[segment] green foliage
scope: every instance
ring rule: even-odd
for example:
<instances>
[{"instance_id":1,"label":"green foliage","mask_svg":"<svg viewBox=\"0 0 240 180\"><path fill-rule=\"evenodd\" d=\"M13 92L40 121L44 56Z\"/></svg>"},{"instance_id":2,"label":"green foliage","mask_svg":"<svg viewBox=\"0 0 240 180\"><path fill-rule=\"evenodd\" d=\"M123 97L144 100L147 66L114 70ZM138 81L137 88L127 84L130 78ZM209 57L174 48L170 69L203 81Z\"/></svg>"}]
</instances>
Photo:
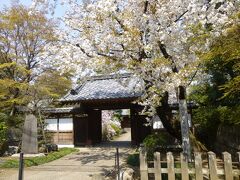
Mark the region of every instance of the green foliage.
<instances>
[{"instance_id":1,"label":"green foliage","mask_svg":"<svg viewBox=\"0 0 240 180\"><path fill-rule=\"evenodd\" d=\"M173 144L173 138L166 132L162 132L158 133L149 135L144 139L143 143L147 150L147 153L148 159L153 159L153 155L157 147L166 147L168 145Z\"/></svg>"},{"instance_id":2,"label":"green foliage","mask_svg":"<svg viewBox=\"0 0 240 180\"><path fill-rule=\"evenodd\" d=\"M0 111L0 122L6 122L8 118L8 117L5 113L1 113Z\"/></svg>"},{"instance_id":3,"label":"green foliage","mask_svg":"<svg viewBox=\"0 0 240 180\"><path fill-rule=\"evenodd\" d=\"M4 154L8 147L7 144L7 128L6 121L8 118L8 116L6 114L2 113L0 113L0 156L2 156Z\"/></svg>"},{"instance_id":4,"label":"green foliage","mask_svg":"<svg viewBox=\"0 0 240 180\"><path fill-rule=\"evenodd\" d=\"M38 108L42 106L46 106L48 105L58 98L59 98L64 95L68 92L72 85L69 75L65 74L60 74L59 72L55 71L46 71L46 72L40 75L36 80L34 84L30 86L29 92L28 99L32 104L33 106Z\"/></svg>"},{"instance_id":5,"label":"green foliage","mask_svg":"<svg viewBox=\"0 0 240 180\"><path fill-rule=\"evenodd\" d=\"M221 90L223 90L225 92L223 98L227 98L228 97L232 99L233 99L238 95L240 94L240 76L236 76L238 77L234 77L233 79L222 86L221 85Z\"/></svg>"},{"instance_id":6,"label":"green foliage","mask_svg":"<svg viewBox=\"0 0 240 180\"><path fill-rule=\"evenodd\" d=\"M27 98L25 98L25 94L28 87L28 85L27 83L23 81L18 81L14 79L16 78L20 78L21 74L17 77L12 77L10 74L6 73L8 72L4 73L7 69L11 68L11 71L18 73L16 74L20 74L23 72L19 70L18 71L17 66L11 66L9 67L4 65L9 64L7 63L1 63L0 61L0 66L2 65L2 67L0 67L0 97L1 102L0 107L6 109L9 107L11 107L14 105L22 105L26 103L27 102Z\"/></svg>"},{"instance_id":7,"label":"green foliage","mask_svg":"<svg viewBox=\"0 0 240 180\"><path fill-rule=\"evenodd\" d=\"M209 52L208 52L201 57L205 60L205 65L207 73L211 75L211 82L215 85L217 89L220 93L222 99L231 100L235 102L236 98L239 102L240 88L240 26L239 22L226 29L226 34L216 39Z\"/></svg>"},{"instance_id":8,"label":"green foliage","mask_svg":"<svg viewBox=\"0 0 240 180\"><path fill-rule=\"evenodd\" d=\"M5 123L6 122L1 122L0 120L0 156L2 156L7 149L8 148L7 145L7 127Z\"/></svg>"},{"instance_id":9,"label":"green foliage","mask_svg":"<svg viewBox=\"0 0 240 180\"><path fill-rule=\"evenodd\" d=\"M208 52L200 56L203 62L203 70L206 75L204 79L201 82L200 80L198 85L192 87L191 93L189 99L198 103L200 107L193 111L193 121L196 126L197 124L197 136L209 149L213 149L216 138L219 125L235 125L240 123L239 115L240 115L240 53L240 28L239 21L237 21L236 24L232 25L225 30L225 34L223 34L219 37L215 39L215 41Z\"/></svg>"},{"instance_id":10,"label":"green foliage","mask_svg":"<svg viewBox=\"0 0 240 180\"><path fill-rule=\"evenodd\" d=\"M139 166L140 162L139 161L139 153L133 153L135 154L130 154L127 158L127 164L133 166Z\"/></svg>"},{"instance_id":11,"label":"green foliage","mask_svg":"<svg viewBox=\"0 0 240 180\"><path fill-rule=\"evenodd\" d=\"M71 87L71 81L68 74L60 74L59 72L55 71L48 71L39 76L39 77L36 82L35 86L43 92L43 94L47 94L50 97L54 98L58 98L64 95L68 92Z\"/></svg>"},{"instance_id":12,"label":"green foliage","mask_svg":"<svg viewBox=\"0 0 240 180\"><path fill-rule=\"evenodd\" d=\"M167 140L165 132L164 134L153 134L149 135L145 138L143 142L145 146L145 148L146 146L148 150L156 148L156 146L160 146L165 145L167 144Z\"/></svg>"},{"instance_id":13,"label":"green foliage","mask_svg":"<svg viewBox=\"0 0 240 180\"><path fill-rule=\"evenodd\" d=\"M46 57L48 57L47 51L45 51L45 47L51 43L56 42L57 37L54 33L55 24L51 20L47 19L45 12L37 12L21 5L15 5L9 8L6 8L0 11L0 90L0 110L7 116L1 121L5 124L1 126L1 133L4 127L4 134L6 125L9 132L11 129L11 137L9 136L8 140L19 141L19 136L24 115L20 109L27 106L33 111L37 112L38 109L51 103L57 98L65 94L70 89L71 85L70 74L61 74L57 71L53 71L54 67L51 67L51 71L49 67L43 69L39 67L39 64L44 64Z\"/></svg>"},{"instance_id":14,"label":"green foliage","mask_svg":"<svg viewBox=\"0 0 240 180\"><path fill-rule=\"evenodd\" d=\"M33 89L35 88L34 83L38 74L34 71L43 60L46 55L44 50L45 46L57 40L56 36L54 34L54 25L52 21L47 19L44 12L37 12L33 11L30 15L30 9L21 5L15 5L10 8L6 8L0 11L0 44L1 48L0 53L0 98L1 102L0 107L6 110L11 109L13 115L16 113L16 106L24 106L33 100L36 96L32 94ZM63 85L67 85L70 83L60 81ZM54 94L51 90L50 95ZM42 70L38 68L38 72ZM57 91L61 91L60 87ZM54 76L54 78L59 79ZM50 91L48 87L48 92Z\"/></svg>"},{"instance_id":15,"label":"green foliage","mask_svg":"<svg viewBox=\"0 0 240 180\"><path fill-rule=\"evenodd\" d=\"M25 158L24 161L24 165L25 167L36 166L53 161L73 152L77 152L79 150L72 148L63 148L56 152L52 152L47 155L48 156L41 157ZM18 168L19 164L19 160L15 158L16 159L12 159L8 160L1 165L0 166L2 168Z\"/></svg>"},{"instance_id":16,"label":"green foliage","mask_svg":"<svg viewBox=\"0 0 240 180\"><path fill-rule=\"evenodd\" d=\"M117 136L120 135L121 131L121 128L115 124L111 124L111 126L114 130L115 131Z\"/></svg>"},{"instance_id":17,"label":"green foliage","mask_svg":"<svg viewBox=\"0 0 240 180\"><path fill-rule=\"evenodd\" d=\"M216 108L214 107L199 107L199 108L193 111L193 123L196 125L197 129L196 135L199 140L205 145L206 145L208 149L213 149L214 143L216 139L217 131L218 127L220 123L219 114Z\"/></svg>"}]
</instances>

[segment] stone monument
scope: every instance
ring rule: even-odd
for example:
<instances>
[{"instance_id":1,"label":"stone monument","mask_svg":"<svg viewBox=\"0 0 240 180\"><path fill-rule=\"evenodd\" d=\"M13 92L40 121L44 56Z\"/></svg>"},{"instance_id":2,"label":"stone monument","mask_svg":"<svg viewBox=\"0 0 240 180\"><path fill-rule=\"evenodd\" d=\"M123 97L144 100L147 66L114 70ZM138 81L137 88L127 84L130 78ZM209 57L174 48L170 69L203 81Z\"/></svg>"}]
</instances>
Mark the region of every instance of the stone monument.
<instances>
[{"instance_id":1,"label":"stone monument","mask_svg":"<svg viewBox=\"0 0 240 180\"><path fill-rule=\"evenodd\" d=\"M36 154L38 153L38 149L37 132L37 118L32 114L28 114L25 119L23 131L22 142L22 152L25 154Z\"/></svg>"}]
</instances>

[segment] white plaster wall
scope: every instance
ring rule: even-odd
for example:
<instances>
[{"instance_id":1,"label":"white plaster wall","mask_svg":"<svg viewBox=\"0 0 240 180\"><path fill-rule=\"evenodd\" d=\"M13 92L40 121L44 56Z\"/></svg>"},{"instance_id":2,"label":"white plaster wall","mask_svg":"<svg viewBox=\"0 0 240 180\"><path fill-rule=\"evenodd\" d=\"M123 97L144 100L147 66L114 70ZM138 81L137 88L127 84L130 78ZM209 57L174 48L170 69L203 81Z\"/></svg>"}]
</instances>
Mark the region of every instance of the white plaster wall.
<instances>
[{"instance_id":1,"label":"white plaster wall","mask_svg":"<svg viewBox=\"0 0 240 180\"><path fill-rule=\"evenodd\" d=\"M57 119L45 119L45 123L47 124L46 129L46 130L53 131L57 131Z\"/></svg>"},{"instance_id":2,"label":"white plaster wall","mask_svg":"<svg viewBox=\"0 0 240 180\"><path fill-rule=\"evenodd\" d=\"M73 122L72 118L60 118L59 121L59 131L72 131L73 129Z\"/></svg>"}]
</instances>

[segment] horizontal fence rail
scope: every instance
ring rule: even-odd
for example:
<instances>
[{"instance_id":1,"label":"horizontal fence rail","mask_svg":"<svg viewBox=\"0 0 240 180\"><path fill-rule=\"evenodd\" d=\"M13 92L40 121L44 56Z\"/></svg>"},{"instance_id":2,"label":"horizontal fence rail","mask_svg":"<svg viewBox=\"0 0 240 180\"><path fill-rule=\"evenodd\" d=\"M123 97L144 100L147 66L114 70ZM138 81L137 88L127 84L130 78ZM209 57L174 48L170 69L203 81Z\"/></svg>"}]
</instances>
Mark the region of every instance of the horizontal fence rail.
<instances>
[{"instance_id":1,"label":"horizontal fence rail","mask_svg":"<svg viewBox=\"0 0 240 180\"><path fill-rule=\"evenodd\" d=\"M174 156L172 152L168 152L166 155L158 152L154 152L154 161L147 161L147 153L144 147L140 147L140 172L141 180L147 180L151 179L160 180L166 179L171 180L179 179L184 180L200 180L207 179L216 180L220 179L231 180L240 180L240 153L238 153L238 162L232 162L231 154L227 152L222 152L223 158L221 159L216 158L215 153L211 152L207 153L206 159L202 160L202 153L196 152L192 161L188 161L182 153L180 153L180 156ZM165 155L165 159L162 159L161 155Z\"/></svg>"}]
</instances>

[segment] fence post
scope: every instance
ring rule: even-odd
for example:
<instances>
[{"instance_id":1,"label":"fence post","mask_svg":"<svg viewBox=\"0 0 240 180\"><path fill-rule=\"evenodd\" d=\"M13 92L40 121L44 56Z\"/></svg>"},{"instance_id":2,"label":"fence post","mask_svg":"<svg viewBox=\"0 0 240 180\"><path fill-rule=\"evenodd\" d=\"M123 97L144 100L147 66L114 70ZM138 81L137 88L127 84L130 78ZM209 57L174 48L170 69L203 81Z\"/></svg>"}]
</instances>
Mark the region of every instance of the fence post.
<instances>
[{"instance_id":1,"label":"fence post","mask_svg":"<svg viewBox=\"0 0 240 180\"><path fill-rule=\"evenodd\" d=\"M116 151L116 158L117 172L117 179L120 180L120 172L119 159L119 149L117 146Z\"/></svg>"},{"instance_id":2,"label":"fence post","mask_svg":"<svg viewBox=\"0 0 240 180\"><path fill-rule=\"evenodd\" d=\"M239 166L240 164L240 152L237 152L238 156Z\"/></svg>"},{"instance_id":3,"label":"fence post","mask_svg":"<svg viewBox=\"0 0 240 180\"><path fill-rule=\"evenodd\" d=\"M214 180L218 179L217 170L216 156L215 153L211 152L208 152L209 164L210 178L210 179Z\"/></svg>"},{"instance_id":4,"label":"fence post","mask_svg":"<svg viewBox=\"0 0 240 180\"><path fill-rule=\"evenodd\" d=\"M195 161L195 168L196 180L203 180L203 174L202 159L201 154L200 152L196 152L194 153Z\"/></svg>"},{"instance_id":5,"label":"fence post","mask_svg":"<svg viewBox=\"0 0 240 180\"><path fill-rule=\"evenodd\" d=\"M161 166L160 157L160 153L159 152L155 152L154 155L154 162L155 176L155 180L161 180L162 179L161 176Z\"/></svg>"},{"instance_id":6,"label":"fence post","mask_svg":"<svg viewBox=\"0 0 240 180\"><path fill-rule=\"evenodd\" d=\"M147 158L147 154L146 150L144 146L141 146L140 149L140 156L139 154L140 162L140 172L141 180L148 180L148 171Z\"/></svg>"},{"instance_id":7,"label":"fence post","mask_svg":"<svg viewBox=\"0 0 240 180\"><path fill-rule=\"evenodd\" d=\"M237 152L238 158L239 166L240 168L240 152ZM237 177L239 177L240 179L240 171Z\"/></svg>"},{"instance_id":8,"label":"fence post","mask_svg":"<svg viewBox=\"0 0 240 180\"><path fill-rule=\"evenodd\" d=\"M167 162L168 176L168 180L175 180L175 176L174 165L174 160L173 156L171 152L168 152L167 155Z\"/></svg>"},{"instance_id":9,"label":"fence post","mask_svg":"<svg viewBox=\"0 0 240 180\"><path fill-rule=\"evenodd\" d=\"M227 152L223 152L222 155L223 153L224 167L225 179L233 179L232 164L231 154L230 154Z\"/></svg>"},{"instance_id":10,"label":"fence post","mask_svg":"<svg viewBox=\"0 0 240 180\"><path fill-rule=\"evenodd\" d=\"M188 167L188 161L187 157L183 155L183 153L180 154L181 164L181 172L182 180L189 180Z\"/></svg>"},{"instance_id":11,"label":"fence post","mask_svg":"<svg viewBox=\"0 0 240 180\"><path fill-rule=\"evenodd\" d=\"M24 162L23 155L25 154L22 152L20 152L19 166L19 173L18 180L23 180L23 176Z\"/></svg>"}]
</instances>

